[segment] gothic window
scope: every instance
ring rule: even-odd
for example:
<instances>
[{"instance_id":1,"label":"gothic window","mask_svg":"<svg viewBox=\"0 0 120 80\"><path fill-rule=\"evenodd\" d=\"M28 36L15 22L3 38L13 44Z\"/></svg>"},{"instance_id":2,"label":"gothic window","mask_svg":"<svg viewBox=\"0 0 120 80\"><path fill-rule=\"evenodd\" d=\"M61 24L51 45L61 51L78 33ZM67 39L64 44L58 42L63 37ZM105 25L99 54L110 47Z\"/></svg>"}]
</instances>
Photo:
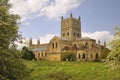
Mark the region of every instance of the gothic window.
<instances>
[{"instance_id":1,"label":"gothic window","mask_svg":"<svg viewBox=\"0 0 120 80\"><path fill-rule=\"evenodd\" d=\"M96 53L96 59L100 58L99 57L98 53Z\"/></svg>"},{"instance_id":2,"label":"gothic window","mask_svg":"<svg viewBox=\"0 0 120 80\"><path fill-rule=\"evenodd\" d=\"M68 31L67 36L69 36L69 32Z\"/></svg>"},{"instance_id":3,"label":"gothic window","mask_svg":"<svg viewBox=\"0 0 120 80\"><path fill-rule=\"evenodd\" d=\"M56 49L58 45L56 41Z\"/></svg>"},{"instance_id":4,"label":"gothic window","mask_svg":"<svg viewBox=\"0 0 120 80\"><path fill-rule=\"evenodd\" d=\"M90 55L91 60L93 57L92 52Z\"/></svg>"},{"instance_id":5,"label":"gothic window","mask_svg":"<svg viewBox=\"0 0 120 80\"><path fill-rule=\"evenodd\" d=\"M79 37L79 34L77 34L77 37Z\"/></svg>"},{"instance_id":6,"label":"gothic window","mask_svg":"<svg viewBox=\"0 0 120 80\"><path fill-rule=\"evenodd\" d=\"M85 53L83 53L82 59L85 59Z\"/></svg>"},{"instance_id":7,"label":"gothic window","mask_svg":"<svg viewBox=\"0 0 120 80\"><path fill-rule=\"evenodd\" d=\"M45 51L45 56L47 56L47 53Z\"/></svg>"},{"instance_id":8,"label":"gothic window","mask_svg":"<svg viewBox=\"0 0 120 80\"><path fill-rule=\"evenodd\" d=\"M78 56L79 60L81 56L80 55L79 53Z\"/></svg>"},{"instance_id":9,"label":"gothic window","mask_svg":"<svg viewBox=\"0 0 120 80\"><path fill-rule=\"evenodd\" d=\"M40 57L40 53L38 53L38 57Z\"/></svg>"},{"instance_id":10,"label":"gothic window","mask_svg":"<svg viewBox=\"0 0 120 80\"><path fill-rule=\"evenodd\" d=\"M54 43L52 43L52 48L54 48Z\"/></svg>"},{"instance_id":11,"label":"gothic window","mask_svg":"<svg viewBox=\"0 0 120 80\"><path fill-rule=\"evenodd\" d=\"M65 36L64 32L63 34L63 38Z\"/></svg>"},{"instance_id":12,"label":"gothic window","mask_svg":"<svg viewBox=\"0 0 120 80\"><path fill-rule=\"evenodd\" d=\"M41 56L43 56L43 52L42 51Z\"/></svg>"},{"instance_id":13,"label":"gothic window","mask_svg":"<svg viewBox=\"0 0 120 80\"><path fill-rule=\"evenodd\" d=\"M74 31L74 37L76 35Z\"/></svg>"},{"instance_id":14,"label":"gothic window","mask_svg":"<svg viewBox=\"0 0 120 80\"><path fill-rule=\"evenodd\" d=\"M92 48L94 46L92 43Z\"/></svg>"}]
</instances>

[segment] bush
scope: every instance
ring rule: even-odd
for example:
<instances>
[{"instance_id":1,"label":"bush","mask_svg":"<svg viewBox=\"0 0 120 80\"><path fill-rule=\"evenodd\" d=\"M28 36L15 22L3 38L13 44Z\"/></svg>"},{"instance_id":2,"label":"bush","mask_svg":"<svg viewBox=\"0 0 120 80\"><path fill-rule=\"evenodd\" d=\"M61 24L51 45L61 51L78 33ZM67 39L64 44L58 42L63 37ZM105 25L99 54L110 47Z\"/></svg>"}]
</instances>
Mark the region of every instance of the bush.
<instances>
[{"instance_id":1,"label":"bush","mask_svg":"<svg viewBox=\"0 0 120 80\"><path fill-rule=\"evenodd\" d=\"M31 60L35 58L35 57L32 51L30 51L24 46L22 49L21 54L22 52L22 58L24 59Z\"/></svg>"},{"instance_id":2,"label":"bush","mask_svg":"<svg viewBox=\"0 0 120 80\"><path fill-rule=\"evenodd\" d=\"M76 59L76 53L72 52L65 52L61 54L61 58L63 59L60 60L65 61L67 60L68 61L75 61Z\"/></svg>"},{"instance_id":3,"label":"bush","mask_svg":"<svg viewBox=\"0 0 120 80\"><path fill-rule=\"evenodd\" d=\"M17 53L19 52L16 50L4 49L0 49L0 80L22 80L29 75L29 70L26 65L25 65L23 61L19 56Z\"/></svg>"},{"instance_id":4,"label":"bush","mask_svg":"<svg viewBox=\"0 0 120 80\"><path fill-rule=\"evenodd\" d=\"M106 59L107 55L111 52L110 51L108 48L104 48L101 52L101 59Z\"/></svg>"}]
</instances>

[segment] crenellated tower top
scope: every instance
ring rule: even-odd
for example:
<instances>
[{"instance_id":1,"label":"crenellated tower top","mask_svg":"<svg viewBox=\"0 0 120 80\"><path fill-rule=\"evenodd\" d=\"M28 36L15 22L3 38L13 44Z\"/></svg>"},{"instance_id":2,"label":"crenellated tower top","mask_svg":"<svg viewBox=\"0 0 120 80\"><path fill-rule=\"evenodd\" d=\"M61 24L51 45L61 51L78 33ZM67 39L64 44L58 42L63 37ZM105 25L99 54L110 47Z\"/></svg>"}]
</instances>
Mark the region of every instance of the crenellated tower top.
<instances>
[{"instance_id":1,"label":"crenellated tower top","mask_svg":"<svg viewBox=\"0 0 120 80\"><path fill-rule=\"evenodd\" d=\"M72 41L78 38L81 38L81 26L80 17L79 15L78 19L73 17L72 13L71 13L69 18L63 19L63 15L61 18L61 38L63 38L67 40Z\"/></svg>"}]
</instances>

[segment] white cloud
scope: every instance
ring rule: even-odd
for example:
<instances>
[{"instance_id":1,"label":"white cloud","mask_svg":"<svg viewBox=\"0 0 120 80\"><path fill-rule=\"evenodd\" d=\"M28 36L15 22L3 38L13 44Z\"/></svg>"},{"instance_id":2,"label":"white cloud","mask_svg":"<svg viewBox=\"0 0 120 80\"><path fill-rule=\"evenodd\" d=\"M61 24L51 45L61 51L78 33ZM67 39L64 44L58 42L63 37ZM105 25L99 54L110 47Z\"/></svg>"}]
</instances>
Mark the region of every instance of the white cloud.
<instances>
[{"instance_id":1,"label":"white cloud","mask_svg":"<svg viewBox=\"0 0 120 80\"><path fill-rule=\"evenodd\" d=\"M93 33L91 33L83 32L82 35L82 37L89 37L95 39L96 41L100 40L103 45L103 43L104 41L108 42L108 40L109 42L112 36L109 31L97 31Z\"/></svg>"},{"instance_id":2,"label":"white cloud","mask_svg":"<svg viewBox=\"0 0 120 80\"><path fill-rule=\"evenodd\" d=\"M40 37L40 42L43 43L49 43L49 41L56 35L50 34L45 35L47 36Z\"/></svg>"},{"instance_id":3,"label":"white cloud","mask_svg":"<svg viewBox=\"0 0 120 80\"><path fill-rule=\"evenodd\" d=\"M25 46L28 46L28 41L30 41L26 38L27 39L23 39L19 41L16 41L15 44L17 45L17 49L20 50Z\"/></svg>"},{"instance_id":4,"label":"white cloud","mask_svg":"<svg viewBox=\"0 0 120 80\"><path fill-rule=\"evenodd\" d=\"M33 44L37 44L37 41L39 39L41 44L44 44L44 43L49 43L49 42L55 35L54 34L48 34L39 38L33 38L32 41ZM57 36L57 35L56 35Z\"/></svg>"},{"instance_id":5,"label":"white cloud","mask_svg":"<svg viewBox=\"0 0 120 80\"><path fill-rule=\"evenodd\" d=\"M45 16L51 19L57 18L61 16L62 15L64 15L69 11L76 8L81 5L81 3L85 0L10 0L10 3L14 4L13 5L12 9L10 10L14 12L13 13L19 14L22 18L22 21L33 18L40 16Z\"/></svg>"},{"instance_id":6,"label":"white cloud","mask_svg":"<svg viewBox=\"0 0 120 80\"><path fill-rule=\"evenodd\" d=\"M43 36L39 38L32 38L32 44L37 44L37 40L39 39L40 40L40 44L49 43L50 40L55 36L56 36L58 35L48 34L45 36ZM25 38L20 41L19 42L15 42L16 46L17 44L17 49L21 50L24 46L29 46L29 42L30 38Z\"/></svg>"}]
</instances>

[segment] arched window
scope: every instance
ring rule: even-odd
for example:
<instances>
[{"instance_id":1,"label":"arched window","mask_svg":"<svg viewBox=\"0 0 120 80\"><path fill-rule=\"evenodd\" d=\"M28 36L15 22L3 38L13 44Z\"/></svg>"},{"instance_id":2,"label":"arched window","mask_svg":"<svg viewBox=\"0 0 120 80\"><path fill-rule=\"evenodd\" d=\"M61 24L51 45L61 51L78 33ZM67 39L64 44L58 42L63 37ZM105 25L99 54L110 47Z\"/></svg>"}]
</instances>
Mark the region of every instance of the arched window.
<instances>
[{"instance_id":1,"label":"arched window","mask_svg":"<svg viewBox=\"0 0 120 80\"><path fill-rule=\"evenodd\" d=\"M47 53L45 51L45 56L47 56Z\"/></svg>"},{"instance_id":2,"label":"arched window","mask_svg":"<svg viewBox=\"0 0 120 80\"><path fill-rule=\"evenodd\" d=\"M63 38L65 36L64 32L63 34Z\"/></svg>"},{"instance_id":3,"label":"arched window","mask_svg":"<svg viewBox=\"0 0 120 80\"><path fill-rule=\"evenodd\" d=\"M42 51L41 56L43 56L43 52Z\"/></svg>"},{"instance_id":4,"label":"arched window","mask_svg":"<svg viewBox=\"0 0 120 80\"><path fill-rule=\"evenodd\" d=\"M38 53L38 57L40 57L40 53Z\"/></svg>"},{"instance_id":5,"label":"arched window","mask_svg":"<svg viewBox=\"0 0 120 80\"><path fill-rule=\"evenodd\" d=\"M90 55L91 60L93 57L92 52Z\"/></svg>"},{"instance_id":6,"label":"arched window","mask_svg":"<svg viewBox=\"0 0 120 80\"><path fill-rule=\"evenodd\" d=\"M54 43L52 43L52 48L54 48Z\"/></svg>"},{"instance_id":7,"label":"arched window","mask_svg":"<svg viewBox=\"0 0 120 80\"><path fill-rule=\"evenodd\" d=\"M96 53L96 59L100 58L99 57L98 53Z\"/></svg>"},{"instance_id":8,"label":"arched window","mask_svg":"<svg viewBox=\"0 0 120 80\"><path fill-rule=\"evenodd\" d=\"M74 31L74 37L76 35Z\"/></svg>"},{"instance_id":9,"label":"arched window","mask_svg":"<svg viewBox=\"0 0 120 80\"><path fill-rule=\"evenodd\" d=\"M58 45L56 41L56 49Z\"/></svg>"},{"instance_id":10,"label":"arched window","mask_svg":"<svg viewBox=\"0 0 120 80\"><path fill-rule=\"evenodd\" d=\"M74 43L74 46L76 46L76 43Z\"/></svg>"},{"instance_id":11,"label":"arched window","mask_svg":"<svg viewBox=\"0 0 120 80\"><path fill-rule=\"evenodd\" d=\"M67 36L69 36L69 32L68 31Z\"/></svg>"},{"instance_id":12,"label":"arched window","mask_svg":"<svg viewBox=\"0 0 120 80\"><path fill-rule=\"evenodd\" d=\"M82 59L85 59L85 53L83 53Z\"/></svg>"},{"instance_id":13,"label":"arched window","mask_svg":"<svg viewBox=\"0 0 120 80\"><path fill-rule=\"evenodd\" d=\"M79 53L78 56L79 60L81 57Z\"/></svg>"},{"instance_id":14,"label":"arched window","mask_svg":"<svg viewBox=\"0 0 120 80\"><path fill-rule=\"evenodd\" d=\"M77 34L77 37L79 37L79 34Z\"/></svg>"}]
</instances>

